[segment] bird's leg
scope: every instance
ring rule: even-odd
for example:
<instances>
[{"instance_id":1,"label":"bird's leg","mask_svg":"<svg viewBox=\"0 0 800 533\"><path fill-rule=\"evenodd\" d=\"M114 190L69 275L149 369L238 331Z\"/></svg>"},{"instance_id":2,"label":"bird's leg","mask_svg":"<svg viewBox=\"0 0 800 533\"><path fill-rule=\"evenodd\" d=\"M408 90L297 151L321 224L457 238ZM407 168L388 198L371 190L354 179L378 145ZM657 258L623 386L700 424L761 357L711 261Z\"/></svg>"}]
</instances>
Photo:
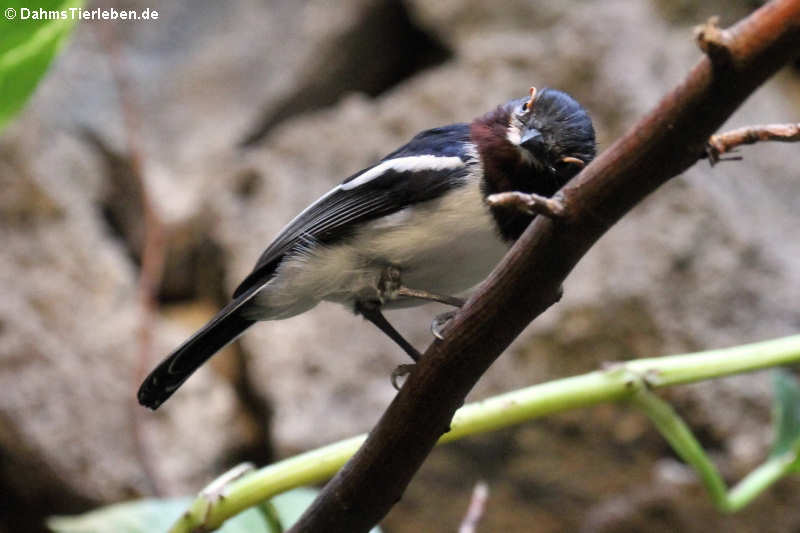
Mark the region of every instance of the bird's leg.
<instances>
[{"instance_id":1,"label":"bird's leg","mask_svg":"<svg viewBox=\"0 0 800 533\"><path fill-rule=\"evenodd\" d=\"M378 282L379 299L383 302L395 299L400 296L404 297L437 302L457 307L462 307L465 301L461 298L433 293L425 290L413 289L402 284L400 271L397 267L391 266L387 266L382 272Z\"/></svg>"},{"instance_id":2,"label":"bird's leg","mask_svg":"<svg viewBox=\"0 0 800 533\"><path fill-rule=\"evenodd\" d=\"M388 321L383 315L380 310L380 304L377 302L356 302L355 307L356 312L360 314L375 325L405 351L415 363L398 365L393 371L391 375L391 383L396 390L400 390L399 379L408 375L413 369L420 358L420 354Z\"/></svg>"},{"instance_id":3,"label":"bird's leg","mask_svg":"<svg viewBox=\"0 0 800 533\"><path fill-rule=\"evenodd\" d=\"M453 306L459 308L463 306L466 300L456 297L436 294L428 291L409 288L402 284L399 269L392 266L387 266L383 271L378 283L379 299L383 301L391 300L401 296L418 299L437 302ZM443 340L443 335L442 331L444 327L456 314L458 310L452 310L441 314L435 317L431 324L431 332L438 340Z\"/></svg>"},{"instance_id":4,"label":"bird's leg","mask_svg":"<svg viewBox=\"0 0 800 533\"><path fill-rule=\"evenodd\" d=\"M416 363L420 358L420 354L388 321L380 311L380 305L378 302L360 301L355 303L355 309L357 313L362 315L366 319L371 322L403 349Z\"/></svg>"},{"instance_id":5,"label":"bird's leg","mask_svg":"<svg viewBox=\"0 0 800 533\"><path fill-rule=\"evenodd\" d=\"M420 354L386 319L380 311L380 307L384 302L393 300L399 297L412 298L442 303L460 308L464 304L464 300L460 298L432 293L424 290L413 289L402 285L400 270L393 266L387 266L382 272L377 284L378 294L378 301L361 301L356 303L355 310L375 325L405 351L415 362L419 361ZM451 311L437 316L431 324L431 330L435 337L442 339L441 328L454 316L456 311ZM411 372L416 364L404 364L397 367L391 374L391 381L394 387L399 390L398 380Z\"/></svg>"}]
</instances>

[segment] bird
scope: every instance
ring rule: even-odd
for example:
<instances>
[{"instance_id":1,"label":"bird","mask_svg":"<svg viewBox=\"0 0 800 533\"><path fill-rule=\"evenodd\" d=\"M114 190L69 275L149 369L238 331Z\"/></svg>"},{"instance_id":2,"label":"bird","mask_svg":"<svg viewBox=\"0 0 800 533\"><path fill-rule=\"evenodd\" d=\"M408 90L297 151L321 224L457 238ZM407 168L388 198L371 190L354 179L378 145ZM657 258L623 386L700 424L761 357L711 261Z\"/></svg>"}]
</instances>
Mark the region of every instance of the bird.
<instances>
[{"instance_id":1,"label":"bird","mask_svg":"<svg viewBox=\"0 0 800 533\"><path fill-rule=\"evenodd\" d=\"M536 215L486 202L491 194L516 191L550 197L596 156L595 131L589 114L572 96L553 88L531 88L528 96L507 101L472 121L427 129L374 164L351 175L298 214L279 233L235 291L230 302L164 360L145 378L138 392L138 403L154 410L167 400L204 362L258 321L285 319L307 311L322 301L338 302L374 324L402 348L416 362L421 355L388 321L381 311L438 301L458 308L470 292L488 275ZM441 338L443 326L455 311L439 315L432 323L433 334ZM399 365L398 376L409 372L412 365Z\"/></svg>"}]
</instances>

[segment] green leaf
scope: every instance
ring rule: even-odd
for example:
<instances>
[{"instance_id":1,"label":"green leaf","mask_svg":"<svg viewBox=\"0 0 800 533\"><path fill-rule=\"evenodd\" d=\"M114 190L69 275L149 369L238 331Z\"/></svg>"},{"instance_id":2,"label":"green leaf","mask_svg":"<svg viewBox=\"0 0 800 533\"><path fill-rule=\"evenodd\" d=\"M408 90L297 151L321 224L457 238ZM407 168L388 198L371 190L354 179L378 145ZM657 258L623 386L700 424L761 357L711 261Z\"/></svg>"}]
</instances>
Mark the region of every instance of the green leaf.
<instances>
[{"instance_id":1,"label":"green leaf","mask_svg":"<svg viewBox=\"0 0 800 533\"><path fill-rule=\"evenodd\" d=\"M319 493L316 489L301 487L286 492L273 497L270 502L276 512L281 524L288 528L296 522L302 514L311 504Z\"/></svg>"},{"instance_id":2,"label":"green leaf","mask_svg":"<svg viewBox=\"0 0 800 533\"><path fill-rule=\"evenodd\" d=\"M74 25L69 9L82 6L82 0L39 0L33 5L27 0L13 0L4 2L0 16L0 96L0 129L23 107L53 59L64 44L66 37ZM39 17L40 8L45 12L58 12L58 17L52 16Z\"/></svg>"},{"instance_id":3,"label":"green leaf","mask_svg":"<svg viewBox=\"0 0 800 533\"><path fill-rule=\"evenodd\" d=\"M792 373L783 369L778 369L773 372L774 395L773 414L773 425L775 433L775 438L770 456L775 457L790 453L796 454L800 447L800 385ZM799 464L794 468L800 468Z\"/></svg>"},{"instance_id":4,"label":"green leaf","mask_svg":"<svg viewBox=\"0 0 800 533\"><path fill-rule=\"evenodd\" d=\"M111 505L77 516L60 516L48 518L47 527L55 533L149 533L168 530L193 501L190 497L165 500L147 499ZM227 521L218 531L222 533L280 533L281 530L268 523L257 509L250 509Z\"/></svg>"},{"instance_id":5,"label":"green leaf","mask_svg":"<svg viewBox=\"0 0 800 533\"><path fill-rule=\"evenodd\" d=\"M169 530L179 517L193 503L193 497L163 500L147 499L110 505L78 516L57 516L49 518L47 522L48 528L55 533L147 533ZM307 488L298 488L276 496L261 506L249 509L226 521L218 531L222 533L282 533L283 527L289 527L297 520L318 494L318 490ZM380 533L380 529L375 527L371 533Z\"/></svg>"}]
</instances>

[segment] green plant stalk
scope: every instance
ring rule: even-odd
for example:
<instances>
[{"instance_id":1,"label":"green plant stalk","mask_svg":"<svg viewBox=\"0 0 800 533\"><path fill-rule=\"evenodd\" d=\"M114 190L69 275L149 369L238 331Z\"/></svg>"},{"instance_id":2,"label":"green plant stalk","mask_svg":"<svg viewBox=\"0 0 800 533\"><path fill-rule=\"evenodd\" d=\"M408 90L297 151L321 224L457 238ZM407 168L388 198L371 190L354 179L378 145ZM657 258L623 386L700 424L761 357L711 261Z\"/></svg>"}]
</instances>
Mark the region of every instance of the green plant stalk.
<instances>
[{"instance_id":1,"label":"green plant stalk","mask_svg":"<svg viewBox=\"0 0 800 533\"><path fill-rule=\"evenodd\" d=\"M689 428L669 404L644 387L631 397L633 404L642 410L651 420L662 435L681 458L695 469L704 485L708 491L715 506L722 510L728 510L728 498L726 485L718 471L694 436Z\"/></svg>"},{"instance_id":2,"label":"green plant stalk","mask_svg":"<svg viewBox=\"0 0 800 533\"><path fill-rule=\"evenodd\" d=\"M610 364L602 370L536 385L466 405L456 412L449 431L438 442L445 443L474 434L487 432L565 410L631 399L651 416L659 429L687 462L696 467L715 503L725 510L736 510L750 501L770 484L786 473L791 465L781 468L775 457L748 476L728 495L719 475L686 426L667 404L668 412L649 398L642 399L645 390L693 382L782 365L800 362L800 335L723 349ZM365 439L366 435L360 435L279 462L255 471L227 487L223 495L211 501L201 495L172 527L169 533L188 533L200 528L211 530L220 527L225 520L266 499L294 487L320 482L333 476L355 452ZM652 413L641 403L652 404Z\"/></svg>"},{"instance_id":3,"label":"green plant stalk","mask_svg":"<svg viewBox=\"0 0 800 533\"><path fill-rule=\"evenodd\" d=\"M220 527L225 520L271 497L296 487L314 484L327 480L356 452L366 438L366 435L359 435L278 462L260 469L245 476L230 485L222 496L210 501L202 495L196 498L190 507L171 528L170 532L193 532L201 525L210 530Z\"/></svg>"},{"instance_id":4,"label":"green plant stalk","mask_svg":"<svg viewBox=\"0 0 800 533\"><path fill-rule=\"evenodd\" d=\"M770 458L740 481L734 488L728 491L720 474L686 424L668 403L644 387L631 398L632 402L646 414L680 457L695 469L717 508L724 512L736 512L748 504L775 482L792 471L797 454L792 451Z\"/></svg>"},{"instance_id":5,"label":"green plant stalk","mask_svg":"<svg viewBox=\"0 0 800 533\"><path fill-rule=\"evenodd\" d=\"M751 472L727 493L726 506L722 510L729 512L734 512L740 510L752 501L770 486L781 478L793 471L792 465L796 459L796 453L789 453L771 458Z\"/></svg>"}]
</instances>

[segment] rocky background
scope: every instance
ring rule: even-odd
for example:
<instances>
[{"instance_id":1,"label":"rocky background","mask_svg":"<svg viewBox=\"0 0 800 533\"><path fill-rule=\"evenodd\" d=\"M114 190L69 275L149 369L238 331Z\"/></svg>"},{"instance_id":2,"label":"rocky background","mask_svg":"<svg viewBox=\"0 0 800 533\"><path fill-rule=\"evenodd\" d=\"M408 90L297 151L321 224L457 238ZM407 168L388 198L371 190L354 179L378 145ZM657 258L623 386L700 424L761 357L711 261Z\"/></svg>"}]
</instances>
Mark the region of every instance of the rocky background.
<instances>
[{"instance_id":1,"label":"rocky background","mask_svg":"<svg viewBox=\"0 0 800 533\"><path fill-rule=\"evenodd\" d=\"M404 355L371 325L330 304L289 320L258 325L198 373L156 414L138 407L133 396L144 372L219 308L284 222L330 187L429 126L470 119L536 85L567 89L593 113L601 149L608 146L698 59L690 28L715 13L728 24L753 9L751 2L621 1L548 1L296 0L175 1L161 4L139 0L102 5L160 11L158 22L82 23L25 110L0 138L0 533L41 531L41 518L150 494L187 495L241 459L259 464L369 429L394 394L387 376ZM473 398L597 368L603 362L731 345L794 333L800 328L800 162L797 145L762 145L744 150L745 161L714 166L702 163L658 191L605 236L565 283L565 297L522 336L481 381ZM383 525L388 533L456 530L477 480L487 480L490 494L480 531L787 531L800 529L800 482L787 479L736 516L722 516L645 418L625 407L609 405L565 414L437 449ZM731 483L764 458L770 441L770 375L763 373L676 388L665 393L695 431ZM135 176L141 173L163 236L164 267L146 348L139 284L145 209ZM754 95L728 125L796 121L800 115L800 74L788 68ZM427 325L439 306L393 313L395 323L419 347L430 341Z\"/></svg>"}]
</instances>

